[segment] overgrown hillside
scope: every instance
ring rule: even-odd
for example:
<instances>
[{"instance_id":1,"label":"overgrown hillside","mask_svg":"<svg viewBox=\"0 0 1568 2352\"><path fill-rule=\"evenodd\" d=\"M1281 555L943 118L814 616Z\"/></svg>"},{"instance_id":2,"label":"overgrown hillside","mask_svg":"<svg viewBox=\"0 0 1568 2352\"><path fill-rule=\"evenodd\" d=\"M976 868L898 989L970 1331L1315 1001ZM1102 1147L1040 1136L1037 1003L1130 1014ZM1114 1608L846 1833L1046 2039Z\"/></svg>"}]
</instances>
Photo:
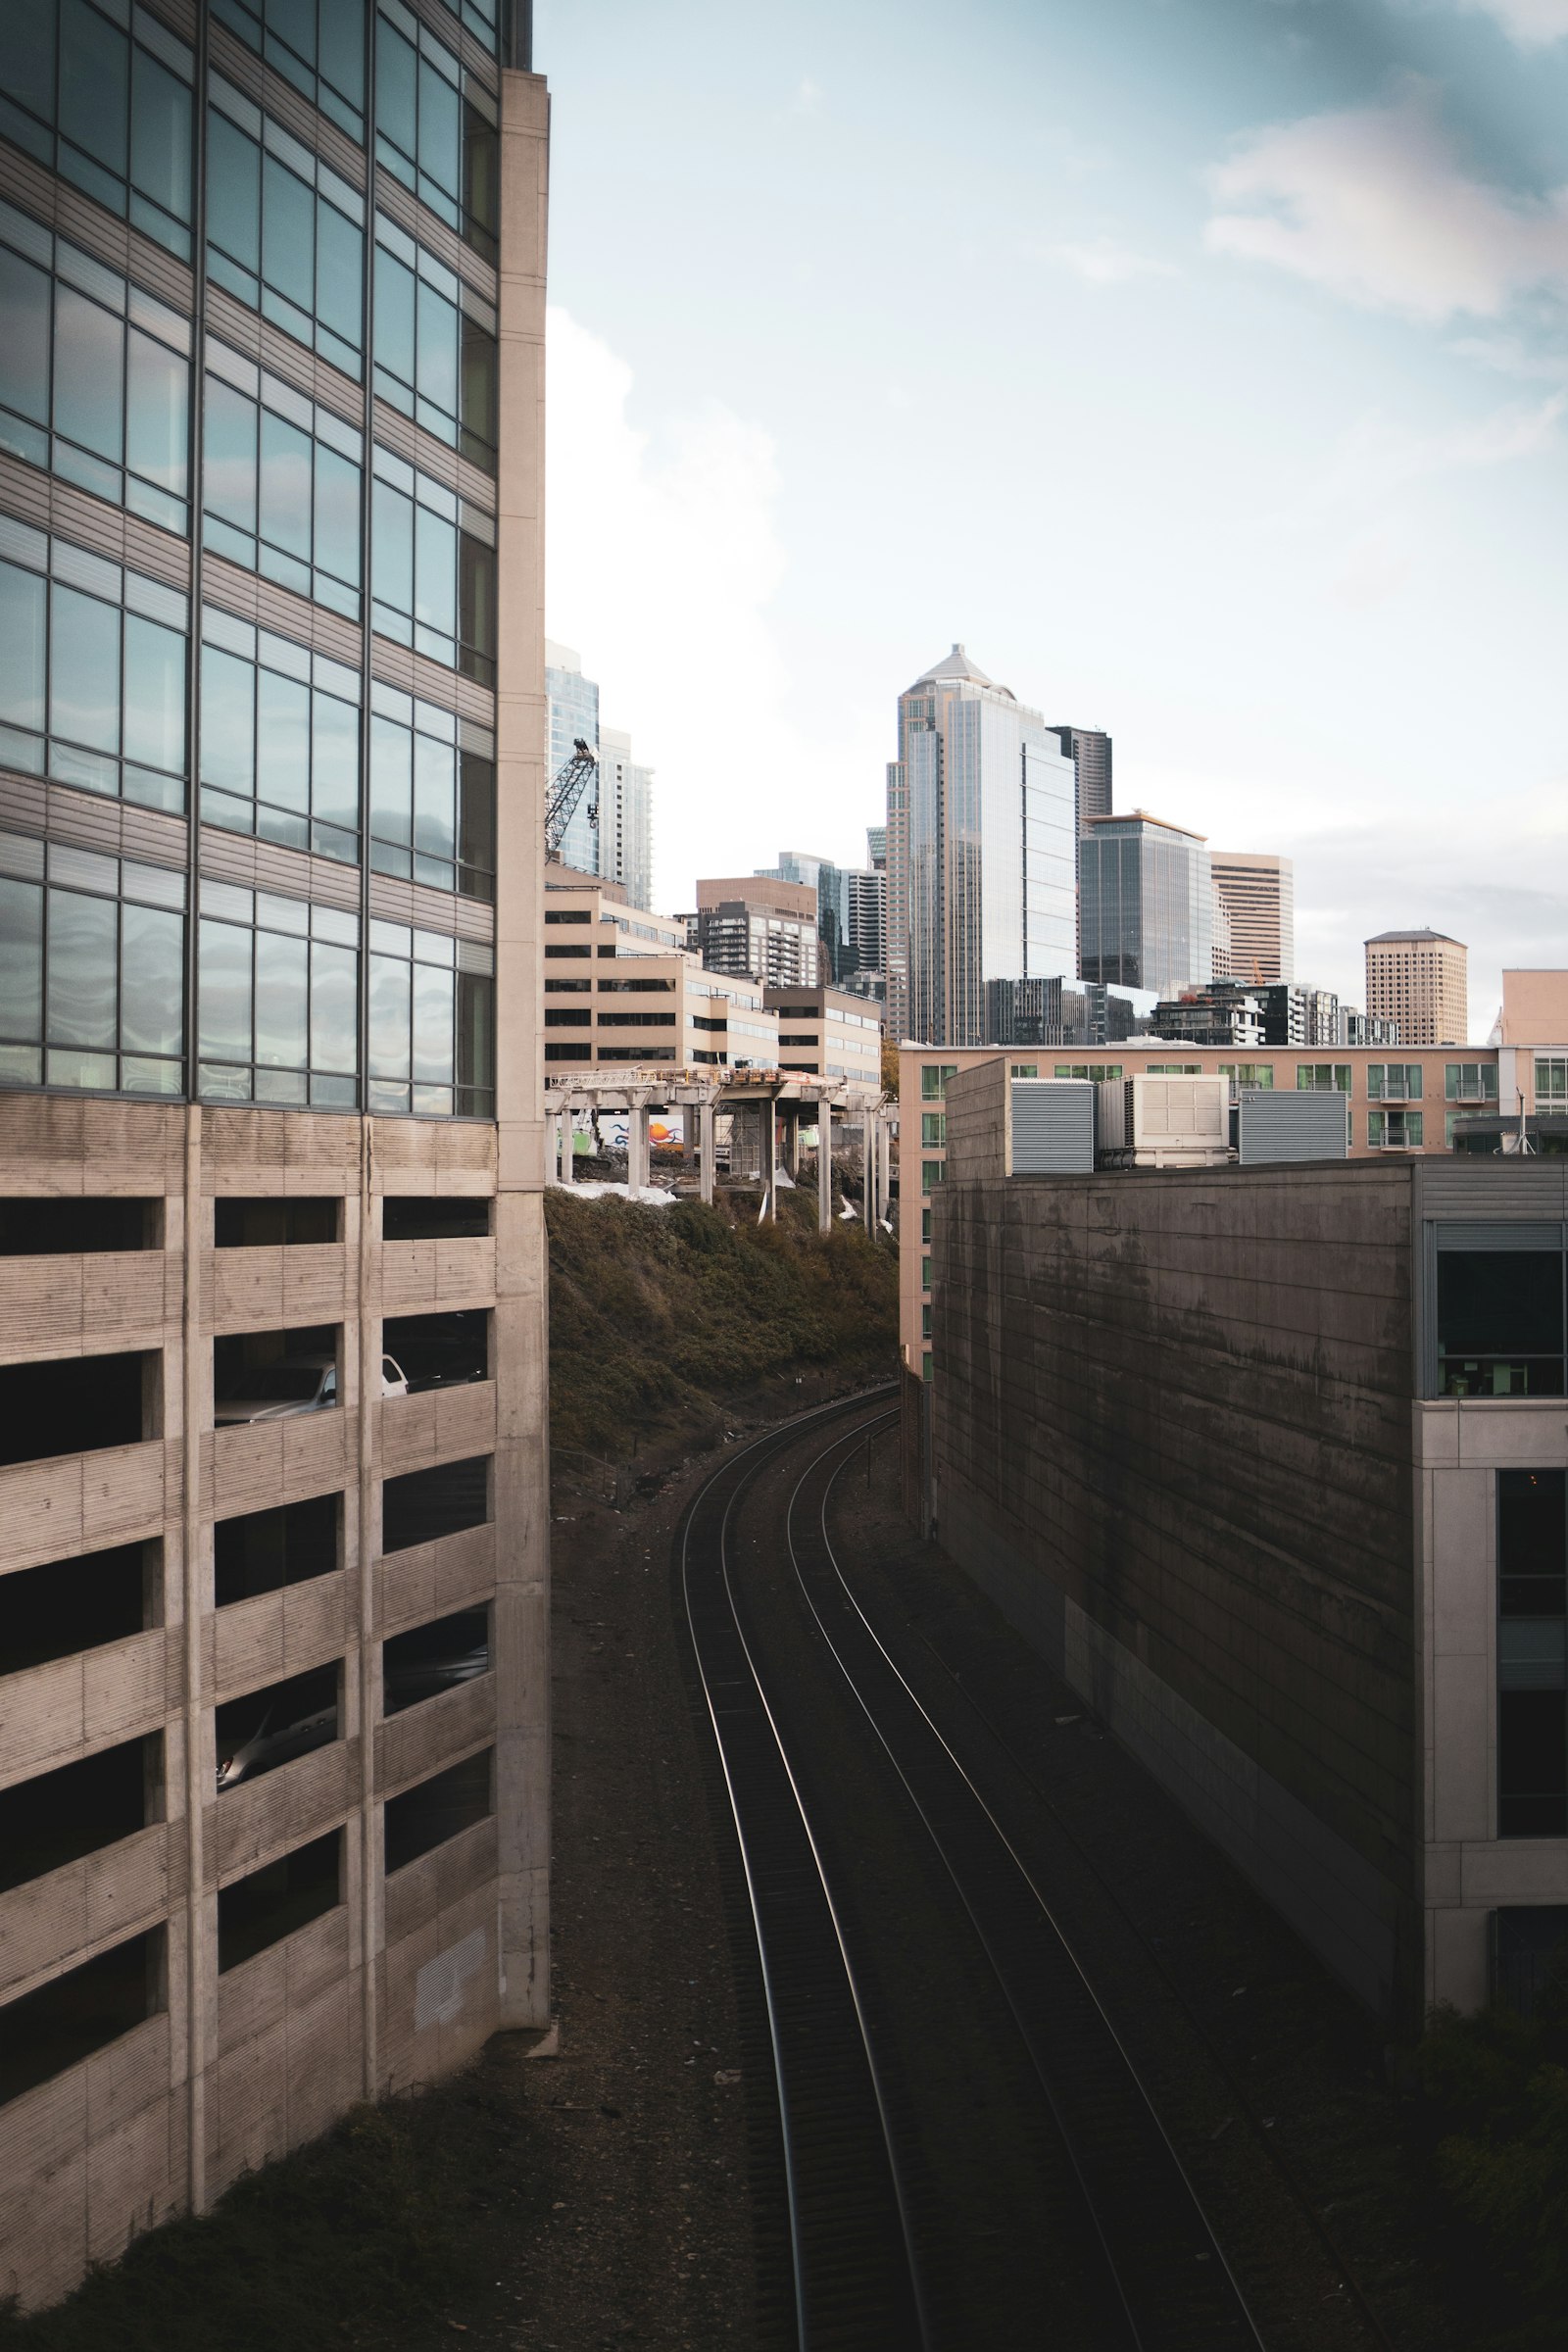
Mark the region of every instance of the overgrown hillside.
<instances>
[{"instance_id":1,"label":"overgrown hillside","mask_svg":"<svg viewBox=\"0 0 1568 2352\"><path fill-rule=\"evenodd\" d=\"M785 1195L774 1225L736 1221L725 1207L687 1200L662 1209L611 1198L582 1200L554 1188L546 1196L551 1276L552 1444L627 1461L640 1443L738 1396L809 1370L841 1373L846 1381L892 1371L897 1348L897 1253L890 1241L868 1241L858 1225L838 1224L826 1235L815 1230L814 1201Z\"/></svg>"}]
</instances>

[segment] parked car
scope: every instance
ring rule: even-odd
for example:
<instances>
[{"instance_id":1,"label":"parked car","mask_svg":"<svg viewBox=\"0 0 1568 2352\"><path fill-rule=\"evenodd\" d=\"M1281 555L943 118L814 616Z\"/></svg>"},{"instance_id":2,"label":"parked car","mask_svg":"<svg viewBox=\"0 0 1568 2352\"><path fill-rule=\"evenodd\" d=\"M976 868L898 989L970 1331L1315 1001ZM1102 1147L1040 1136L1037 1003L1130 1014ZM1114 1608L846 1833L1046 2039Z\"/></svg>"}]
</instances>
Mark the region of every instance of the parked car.
<instances>
[{"instance_id":1,"label":"parked car","mask_svg":"<svg viewBox=\"0 0 1568 2352\"><path fill-rule=\"evenodd\" d=\"M223 1427L291 1417L335 1406L338 1402L336 1359L321 1353L282 1359L246 1369L242 1374L243 1394L215 1399L215 1426ZM382 1356L382 1397L407 1396L410 1384L400 1365L389 1353Z\"/></svg>"},{"instance_id":2,"label":"parked car","mask_svg":"<svg viewBox=\"0 0 1568 2352\"><path fill-rule=\"evenodd\" d=\"M221 1791L336 1740L338 1725L338 1709L335 1697L329 1706L294 1720L276 1721L276 1709L269 1709L254 1734L242 1744L219 1747L217 1787Z\"/></svg>"}]
</instances>

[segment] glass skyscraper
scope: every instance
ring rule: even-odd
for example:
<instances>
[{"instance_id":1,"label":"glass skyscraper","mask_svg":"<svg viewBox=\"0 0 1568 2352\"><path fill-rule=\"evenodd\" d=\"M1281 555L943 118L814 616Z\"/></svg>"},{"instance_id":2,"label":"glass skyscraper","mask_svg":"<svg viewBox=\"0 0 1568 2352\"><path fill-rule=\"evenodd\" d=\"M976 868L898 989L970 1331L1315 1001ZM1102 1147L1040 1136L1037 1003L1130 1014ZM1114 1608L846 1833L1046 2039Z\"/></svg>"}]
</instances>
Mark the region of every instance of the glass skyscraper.
<instances>
[{"instance_id":1,"label":"glass skyscraper","mask_svg":"<svg viewBox=\"0 0 1568 2352\"><path fill-rule=\"evenodd\" d=\"M499 0L21 0L5 12L0 174L0 1638L8 1688L7 1807L24 1829L26 1886L0 1897L0 2201L24 2223L7 2243L7 2283L34 2303L350 2106L448 2068L500 2024L546 2021L542 1118L539 1000L545 698L538 615L547 97Z\"/></svg>"},{"instance_id":2,"label":"glass skyscraper","mask_svg":"<svg viewBox=\"0 0 1568 2352\"><path fill-rule=\"evenodd\" d=\"M1006 688L994 683L956 647L899 699L899 760L888 770L888 1023L890 1034L933 1044L973 1047L986 1043L987 982L1071 978L1075 963L1074 770L1055 734Z\"/></svg>"},{"instance_id":3,"label":"glass skyscraper","mask_svg":"<svg viewBox=\"0 0 1568 2352\"><path fill-rule=\"evenodd\" d=\"M1082 974L1087 981L1170 997L1194 983L1207 987L1213 972L1214 900L1209 856L1203 837L1137 811L1089 818L1079 844Z\"/></svg>"},{"instance_id":4,"label":"glass skyscraper","mask_svg":"<svg viewBox=\"0 0 1568 2352\"><path fill-rule=\"evenodd\" d=\"M575 740L584 740L599 759L599 775L584 792L562 837L562 862L573 869L623 885L632 906L652 906L652 768L633 761L629 736L601 725L599 684L582 673L580 658L572 649L545 641L552 779L571 760Z\"/></svg>"}]
</instances>

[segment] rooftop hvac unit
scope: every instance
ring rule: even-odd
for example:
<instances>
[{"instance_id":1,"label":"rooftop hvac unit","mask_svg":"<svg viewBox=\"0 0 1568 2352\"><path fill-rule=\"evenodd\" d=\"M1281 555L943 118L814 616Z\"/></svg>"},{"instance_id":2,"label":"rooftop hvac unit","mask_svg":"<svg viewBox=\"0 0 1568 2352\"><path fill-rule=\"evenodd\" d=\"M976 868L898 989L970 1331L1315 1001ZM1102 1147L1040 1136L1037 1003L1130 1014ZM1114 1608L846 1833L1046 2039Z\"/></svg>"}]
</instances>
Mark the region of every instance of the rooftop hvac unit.
<instances>
[{"instance_id":1,"label":"rooftop hvac unit","mask_svg":"<svg viewBox=\"0 0 1568 2352\"><path fill-rule=\"evenodd\" d=\"M1242 1088L1233 1117L1239 1161L1243 1164L1274 1164L1347 1158L1348 1146L1348 1097L1337 1091L1275 1092L1267 1089Z\"/></svg>"},{"instance_id":2,"label":"rooftop hvac unit","mask_svg":"<svg viewBox=\"0 0 1568 2352\"><path fill-rule=\"evenodd\" d=\"M1096 1088L1085 1080L1011 1080L1011 1174L1093 1173L1096 1162Z\"/></svg>"},{"instance_id":3,"label":"rooftop hvac unit","mask_svg":"<svg viewBox=\"0 0 1568 2352\"><path fill-rule=\"evenodd\" d=\"M1221 1075L1139 1076L1099 1085L1099 1156L1109 1166L1200 1167L1225 1164L1230 1158L1229 1080Z\"/></svg>"}]
</instances>

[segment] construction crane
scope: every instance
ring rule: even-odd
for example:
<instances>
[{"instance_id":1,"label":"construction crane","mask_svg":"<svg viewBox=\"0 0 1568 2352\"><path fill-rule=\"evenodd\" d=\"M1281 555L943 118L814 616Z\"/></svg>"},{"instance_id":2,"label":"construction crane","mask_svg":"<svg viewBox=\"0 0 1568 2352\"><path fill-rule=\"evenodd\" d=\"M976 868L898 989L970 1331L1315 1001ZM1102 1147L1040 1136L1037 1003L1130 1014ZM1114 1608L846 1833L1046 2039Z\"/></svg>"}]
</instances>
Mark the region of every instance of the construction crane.
<instances>
[{"instance_id":1,"label":"construction crane","mask_svg":"<svg viewBox=\"0 0 1568 2352\"><path fill-rule=\"evenodd\" d=\"M547 859L560 860L565 832L591 779L595 788L587 812L589 824L597 829L599 818L598 792L598 760L584 739L576 738L573 745L573 755L561 768L552 781L547 802L545 821Z\"/></svg>"}]
</instances>

